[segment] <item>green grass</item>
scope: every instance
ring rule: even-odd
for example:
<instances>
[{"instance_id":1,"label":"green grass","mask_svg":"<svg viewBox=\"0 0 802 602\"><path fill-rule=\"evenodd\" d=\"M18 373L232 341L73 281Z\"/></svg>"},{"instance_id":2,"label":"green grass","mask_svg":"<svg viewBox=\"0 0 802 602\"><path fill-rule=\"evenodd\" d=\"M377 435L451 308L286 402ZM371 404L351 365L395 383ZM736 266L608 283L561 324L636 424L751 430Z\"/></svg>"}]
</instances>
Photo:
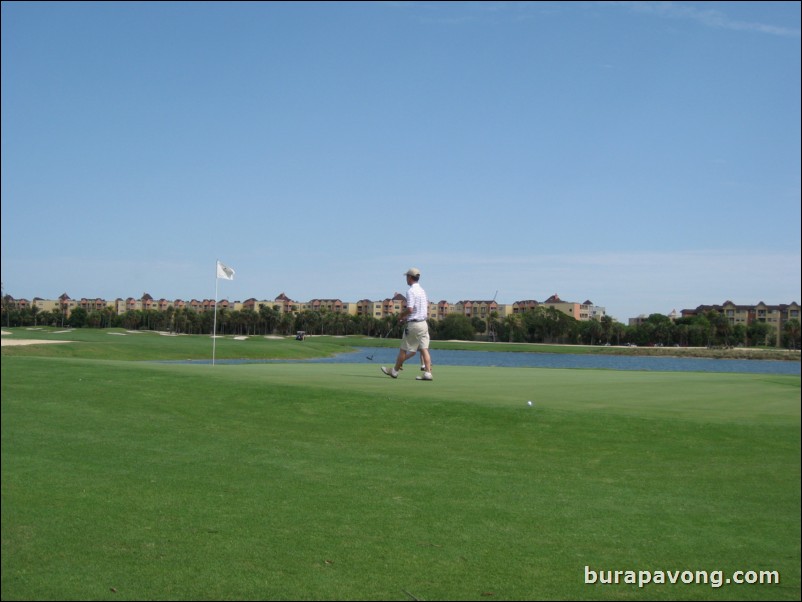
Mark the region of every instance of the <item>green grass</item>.
<instances>
[{"instance_id":1,"label":"green grass","mask_svg":"<svg viewBox=\"0 0 802 602\"><path fill-rule=\"evenodd\" d=\"M300 359L329 356L342 352L348 340L331 337L314 337L301 342L291 338L269 338L262 336L246 337L243 341L233 336L219 336L214 342L210 336L170 335L152 331L128 331L121 329L93 329L12 328L3 330L11 333L9 338L21 339L71 342L48 345L2 347L3 356L76 357L91 359L152 360L177 360L196 359L211 360L213 353L216 359Z\"/></svg>"},{"instance_id":2,"label":"green grass","mask_svg":"<svg viewBox=\"0 0 802 602\"><path fill-rule=\"evenodd\" d=\"M173 365L129 360L172 359L208 349L209 337L114 336L80 333L75 344L4 348L2 359L2 600L122 599L358 599L397 600L538 599L789 600L800 599L800 378L792 376L438 367L434 383L415 382L412 369L393 382L371 364ZM778 570L780 585L606 585L584 585L584 566L597 570L724 570ZM274 345L283 353L331 352L340 342L259 340L252 345Z\"/></svg>"}]
</instances>

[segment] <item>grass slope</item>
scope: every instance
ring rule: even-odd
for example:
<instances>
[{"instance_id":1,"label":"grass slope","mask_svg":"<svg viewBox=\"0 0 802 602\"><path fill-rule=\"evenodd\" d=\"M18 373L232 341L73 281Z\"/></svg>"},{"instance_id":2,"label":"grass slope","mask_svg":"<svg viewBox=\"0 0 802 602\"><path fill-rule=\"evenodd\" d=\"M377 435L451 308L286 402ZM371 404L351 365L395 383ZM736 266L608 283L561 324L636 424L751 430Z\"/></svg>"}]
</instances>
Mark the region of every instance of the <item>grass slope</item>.
<instances>
[{"instance_id":1,"label":"grass slope","mask_svg":"<svg viewBox=\"0 0 802 602\"><path fill-rule=\"evenodd\" d=\"M433 383L415 382L412 369L393 382L372 365L296 364L189 366L74 357L33 357L4 353L2 359L2 599L371 599L382 600L543 599L790 599L800 598L800 379L785 376L439 367ZM666 570L779 571L780 585L585 585L584 566L597 570ZM171 355L173 343L152 335L122 355ZM36 347L46 354L70 345Z\"/></svg>"}]
</instances>

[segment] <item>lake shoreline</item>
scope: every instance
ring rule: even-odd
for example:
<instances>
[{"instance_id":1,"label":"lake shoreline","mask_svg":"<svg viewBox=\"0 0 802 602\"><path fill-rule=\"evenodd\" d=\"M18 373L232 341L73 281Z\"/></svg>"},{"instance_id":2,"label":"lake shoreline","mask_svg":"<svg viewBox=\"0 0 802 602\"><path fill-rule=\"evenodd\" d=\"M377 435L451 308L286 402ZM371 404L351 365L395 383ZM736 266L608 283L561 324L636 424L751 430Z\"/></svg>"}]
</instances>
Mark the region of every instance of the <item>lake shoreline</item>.
<instances>
[{"instance_id":1,"label":"lake shoreline","mask_svg":"<svg viewBox=\"0 0 802 602\"><path fill-rule=\"evenodd\" d=\"M692 347L652 347L555 344L523 343L514 343L483 341L431 340L431 350L442 349L486 351L495 350L535 353L568 353L577 354L693 358L752 360L772 360L800 362L802 358L799 350L794 350L771 348L746 348L742 347L720 348ZM399 339L377 339L364 338L363 342L375 341L380 342L377 346L395 346L399 344Z\"/></svg>"}]
</instances>

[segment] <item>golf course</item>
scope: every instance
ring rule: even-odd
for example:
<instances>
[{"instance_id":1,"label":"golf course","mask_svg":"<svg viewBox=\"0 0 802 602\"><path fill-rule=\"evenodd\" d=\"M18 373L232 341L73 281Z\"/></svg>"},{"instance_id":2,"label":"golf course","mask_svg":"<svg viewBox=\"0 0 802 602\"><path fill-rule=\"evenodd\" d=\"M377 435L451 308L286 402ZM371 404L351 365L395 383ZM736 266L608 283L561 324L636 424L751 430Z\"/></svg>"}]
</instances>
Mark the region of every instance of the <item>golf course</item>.
<instances>
[{"instance_id":1,"label":"golf course","mask_svg":"<svg viewBox=\"0 0 802 602\"><path fill-rule=\"evenodd\" d=\"M432 344L434 382L415 381L419 366L412 359L395 381L382 374L377 363L316 363L299 361L380 343L356 337L313 337L304 341L260 336L216 338L217 359L277 359L272 363L178 363L212 357L211 337L120 330L7 328L2 339L29 343L2 346L2 600L800 600L800 377L787 375L448 366L437 366L437 341Z\"/></svg>"}]
</instances>

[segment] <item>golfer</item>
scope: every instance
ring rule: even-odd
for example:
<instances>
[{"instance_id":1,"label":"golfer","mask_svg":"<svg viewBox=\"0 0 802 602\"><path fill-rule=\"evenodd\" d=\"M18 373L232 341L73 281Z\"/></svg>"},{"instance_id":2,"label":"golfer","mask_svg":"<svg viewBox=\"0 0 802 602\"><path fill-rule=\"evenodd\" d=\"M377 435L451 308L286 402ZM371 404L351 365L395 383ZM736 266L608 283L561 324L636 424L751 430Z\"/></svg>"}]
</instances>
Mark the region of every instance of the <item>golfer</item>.
<instances>
[{"instance_id":1,"label":"golfer","mask_svg":"<svg viewBox=\"0 0 802 602\"><path fill-rule=\"evenodd\" d=\"M419 283L420 271L416 268L410 268L405 274L407 284L409 288L406 294L406 306L399 316L399 321L407 323L395 365L391 370L381 366L382 373L396 379L405 361L415 356L416 352L421 351L423 375L415 378L419 380L432 381L431 364L431 359L429 351L429 336L427 320L428 314L428 299L425 291Z\"/></svg>"}]
</instances>

